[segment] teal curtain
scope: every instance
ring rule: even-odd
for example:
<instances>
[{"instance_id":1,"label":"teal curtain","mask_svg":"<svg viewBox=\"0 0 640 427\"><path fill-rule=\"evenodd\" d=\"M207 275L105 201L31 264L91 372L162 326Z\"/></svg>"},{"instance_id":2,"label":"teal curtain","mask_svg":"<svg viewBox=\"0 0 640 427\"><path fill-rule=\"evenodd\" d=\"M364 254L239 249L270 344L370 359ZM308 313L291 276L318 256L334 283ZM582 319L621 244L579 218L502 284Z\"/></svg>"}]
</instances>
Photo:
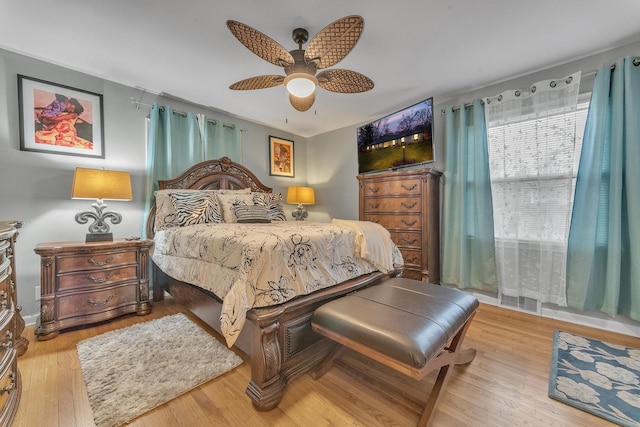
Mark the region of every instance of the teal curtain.
<instances>
[{"instance_id":1,"label":"teal curtain","mask_svg":"<svg viewBox=\"0 0 640 427\"><path fill-rule=\"evenodd\" d=\"M567 301L569 306L581 310L598 310L610 315L623 314L640 321L640 190L638 186L640 182L640 58L627 57L617 61L614 67L604 66L597 71L588 113L577 179L567 258Z\"/></svg>"},{"instance_id":2,"label":"teal curtain","mask_svg":"<svg viewBox=\"0 0 640 427\"><path fill-rule=\"evenodd\" d=\"M479 98L469 107L462 106L458 109L446 109L444 190L442 221L442 282L462 288L476 288L484 291L497 292L496 270L491 189L490 182L486 126L483 106Z\"/></svg>"},{"instance_id":3,"label":"teal curtain","mask_svg":"<svg viewBox=\"0 0 640 427\"><path fill-rule=\"evenodd\" d=\"M209 120L205 115L191 112L175 112L171 106L159 106L155 103L151 106L148 134L144 217L145 222L150 209L155 200L154 193L158 188L158 180L168 179L176 177L194 164L207 160L227 156L237 162L241 162L241 154L240 133L236 125L223 124L222 122ZM145 224L143 223L142 236L146 237Z\"/></svg>"}]
</instances>

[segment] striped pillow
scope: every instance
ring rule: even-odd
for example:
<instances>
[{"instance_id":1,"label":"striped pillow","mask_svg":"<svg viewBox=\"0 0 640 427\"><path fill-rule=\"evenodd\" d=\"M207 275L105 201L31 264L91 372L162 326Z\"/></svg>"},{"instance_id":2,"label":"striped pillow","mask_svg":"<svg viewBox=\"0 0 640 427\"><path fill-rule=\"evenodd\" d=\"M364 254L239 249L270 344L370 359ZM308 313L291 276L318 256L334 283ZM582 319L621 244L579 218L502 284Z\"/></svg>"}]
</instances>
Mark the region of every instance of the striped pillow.
<instances>
[{"instance_id":1,"label":"striped pillow","mask_svg":"<svg viewBox=\"0 0 640 427\"><path fill-rule=\"evenodd\" d=\"M178 226L183 226L207 223L219 223L224 222L217 199L214 193L208 192L172 192L170 196L176 212L176 221Z\"/></svg>"},{"instance_id":2,"label":"striped pillow","mask_svg":"<svg viewBox=\"0 0 640 427\"><path fill-rule=\"evenodd\" d=\"M237 205L233 207L233 209L238 223L269 223L271 222L266 208L264 206L252 205Z\"/></svg>"},{"instance_id":3,"label":"striped pillow","mask_svg":"<svg viewBox=\"0 0 640 427\"><path fill-rule=\"evenodd\" d=\"M286 221L286 216L283 207L283 197L281 193L267 193L253 192L253 203L256 205L262 206L266 208L270 219L273 221Z\"/></svg>"}]
</instances>

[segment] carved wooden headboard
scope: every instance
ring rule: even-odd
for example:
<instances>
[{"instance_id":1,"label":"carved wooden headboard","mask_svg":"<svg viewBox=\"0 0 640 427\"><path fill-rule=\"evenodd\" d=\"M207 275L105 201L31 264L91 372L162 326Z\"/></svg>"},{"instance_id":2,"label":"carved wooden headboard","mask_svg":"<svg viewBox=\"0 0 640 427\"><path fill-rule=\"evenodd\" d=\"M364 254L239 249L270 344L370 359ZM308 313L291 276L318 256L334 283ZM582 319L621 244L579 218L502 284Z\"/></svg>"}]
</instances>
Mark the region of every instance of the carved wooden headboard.
<instances>
[{"instance_id":1,"label":"carved wooden headboard","mask_svg":"<svg viewBox=\"0 0 640 427\"><path fill-rule=\"evenodd\" d=\"M250 171L239 163L234 162L226 156L218 159L205 161L192 166L176 178L158 181L159 189L194 189L198 190L211 189L237 189L250 188L254 192L272 192L272 188L266 186ZM151 208L146 223L146 230L147 238L152 238L154 235L154 228L156 207L154 202Z\"/></svg>"}]
</instances>

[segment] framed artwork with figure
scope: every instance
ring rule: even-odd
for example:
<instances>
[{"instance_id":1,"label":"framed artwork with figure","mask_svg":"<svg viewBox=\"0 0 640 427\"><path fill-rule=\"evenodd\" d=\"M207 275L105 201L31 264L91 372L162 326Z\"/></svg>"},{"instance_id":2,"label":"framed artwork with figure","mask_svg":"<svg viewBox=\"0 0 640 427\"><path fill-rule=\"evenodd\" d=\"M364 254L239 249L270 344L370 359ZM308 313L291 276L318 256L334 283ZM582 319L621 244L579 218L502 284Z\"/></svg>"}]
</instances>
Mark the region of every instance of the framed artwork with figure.
<instances>
[{"instance_id":1,"label":"framed artwork with figure","mask_svg":"<svg viewBox=\"0 0 640 427\"><path fill-rule=\"evenodd\" d=\"M34 78L18 75L18 92L20 127L20 150L28 151L99 158L105 158L103 124L103 95Z\"/></svg>"},{"instance_id":2,"label":"framed artwork with figure","mask_svg":"<svg viewBox=\"0 0 640 427\"><path fill-rule=\"evenodd\" d=\"M290 177L294 177L294 141L289 140L273 136L269 136L269 165L270 175Z\"/></svg>"}]
</instances>

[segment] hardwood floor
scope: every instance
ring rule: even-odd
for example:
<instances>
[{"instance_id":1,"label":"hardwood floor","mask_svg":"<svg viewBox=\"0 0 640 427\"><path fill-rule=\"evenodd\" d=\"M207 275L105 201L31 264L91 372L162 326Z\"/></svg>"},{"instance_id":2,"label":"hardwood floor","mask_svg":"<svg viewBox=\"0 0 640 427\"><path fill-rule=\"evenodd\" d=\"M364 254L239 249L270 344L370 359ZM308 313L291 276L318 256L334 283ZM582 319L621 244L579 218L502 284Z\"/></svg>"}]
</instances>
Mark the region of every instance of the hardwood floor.
<instances>
[{"instance_id":1,"label":"hardwood floor","mask_svg":"<svg viewBox=\"0 0 640 427\"><path fill-rule=\"evenodd\" d=\"M553 331L559 329L628 346L640 347L640 339L544 318L486 305L481 305L466 336L464 347L475 347L479 353L471 364L456 368L439 406L434 426L614 426L604 420L549 398L547 394ZM436 375L430 375L421 383L399 376L385 368L348 352L341 363L317 381L305 374L290 384L280 405L270 412L259 412L254 410L245 391L251 373L247 363L132 421L129 425L134 427L201 426L414 426L419 418L418 414ZM18 359L22 376L23 392L14 427L82 427L94 425L75 347L78 341L118 328L186 310L170 299L154 304L152 314L140 317L129 315L101 325L68 331L49 341L36 341L31 326L24 330L30 342L27 352ZM196 322L210 330L193 316L189 315Z\"/></svg>"}]
</instances>

